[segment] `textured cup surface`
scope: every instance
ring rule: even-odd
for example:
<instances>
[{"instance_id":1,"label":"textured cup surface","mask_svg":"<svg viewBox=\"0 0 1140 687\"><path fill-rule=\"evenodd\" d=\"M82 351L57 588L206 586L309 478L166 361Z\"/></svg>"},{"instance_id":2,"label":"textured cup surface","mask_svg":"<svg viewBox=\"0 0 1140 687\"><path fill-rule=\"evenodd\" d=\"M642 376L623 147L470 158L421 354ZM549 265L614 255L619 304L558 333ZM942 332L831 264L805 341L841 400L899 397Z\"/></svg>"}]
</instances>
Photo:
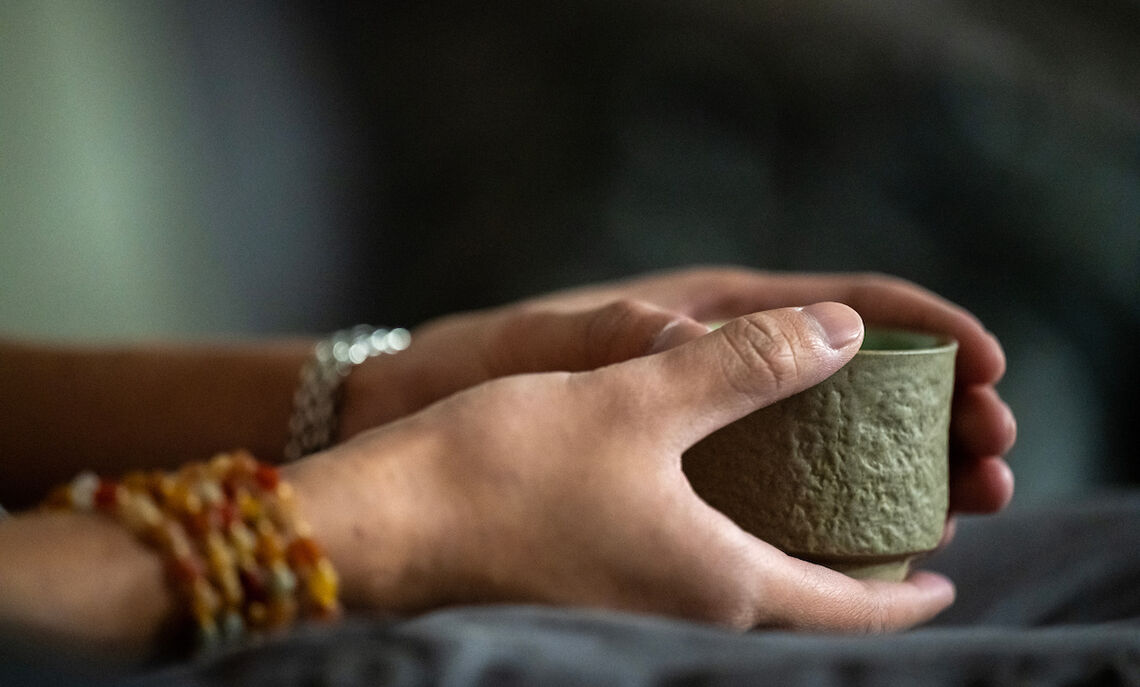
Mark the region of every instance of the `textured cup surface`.
<instances>
[{"instance_id":1,"label":"textured cup surface","mask_svg":"<svg viewBox=\"0 0 1140 687\"><path fill-rule=\"evenodd\" d=\"M859 353L837 373L813 388L755 412L711 435L684 454L684 469L696 493L747 531L793 555L841 569L857 576L902 577L909 558L935 548L942 535L948 502L948 436L956 341L912 332L869 330ZM891 561L904 561L892 568Z\"/></svg>"}]
</instances>

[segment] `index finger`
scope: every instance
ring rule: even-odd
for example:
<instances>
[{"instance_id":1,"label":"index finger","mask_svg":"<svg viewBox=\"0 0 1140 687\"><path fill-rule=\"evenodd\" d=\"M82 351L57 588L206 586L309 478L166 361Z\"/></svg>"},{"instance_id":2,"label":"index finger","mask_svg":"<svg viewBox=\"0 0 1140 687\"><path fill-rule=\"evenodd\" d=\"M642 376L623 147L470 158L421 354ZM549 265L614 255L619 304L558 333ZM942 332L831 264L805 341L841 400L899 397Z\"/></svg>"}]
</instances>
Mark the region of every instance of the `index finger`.
<instances>
[{"instance_id":1,"label":"index finger","mask_svg":"<svg viewBox=\"0 0 1140 687\"><path fill-rule=\"evenodd\" d=\"M960 345L956 369L958 385L993 384L1004 375L1005 357L1001 345L976 317L963 308L909 281L880 274L850 274L772 273L730 268L696 270L649 278L631 287L638 296L699 320L727 319L751 312L825 301L839 301L857 310L868 324L915 329L952 336Z\"/></svg>"}]
</instances>

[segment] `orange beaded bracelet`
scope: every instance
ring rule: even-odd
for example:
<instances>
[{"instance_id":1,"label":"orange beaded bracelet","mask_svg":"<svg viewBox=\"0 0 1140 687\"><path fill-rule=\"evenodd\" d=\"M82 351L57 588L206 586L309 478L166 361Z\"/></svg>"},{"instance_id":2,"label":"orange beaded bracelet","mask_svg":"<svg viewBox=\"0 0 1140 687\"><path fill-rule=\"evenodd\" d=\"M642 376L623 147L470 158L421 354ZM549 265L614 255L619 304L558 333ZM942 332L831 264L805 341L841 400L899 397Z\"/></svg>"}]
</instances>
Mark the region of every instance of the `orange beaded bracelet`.
<instances>
[{"instance_id":1,"label":"orange beaded bracelet","mask_svg":"<svg viewBox=\"0 0 1140 687\"><path fill-rule=\"evenodd\" d=\"M192 463L173 473L131 472L118 481L102 479L88 471L53 491L43 505L47 508L103 513L115 518L143 542L164 555L168 578L196 629L199 642L203 647L288 627L298 616L330 619L340 614L336 571L296 512L291 485L281 479L276 467L256 461L250 454L243 451L218 455L207 463Z\"/></svg>"}]
</instances>

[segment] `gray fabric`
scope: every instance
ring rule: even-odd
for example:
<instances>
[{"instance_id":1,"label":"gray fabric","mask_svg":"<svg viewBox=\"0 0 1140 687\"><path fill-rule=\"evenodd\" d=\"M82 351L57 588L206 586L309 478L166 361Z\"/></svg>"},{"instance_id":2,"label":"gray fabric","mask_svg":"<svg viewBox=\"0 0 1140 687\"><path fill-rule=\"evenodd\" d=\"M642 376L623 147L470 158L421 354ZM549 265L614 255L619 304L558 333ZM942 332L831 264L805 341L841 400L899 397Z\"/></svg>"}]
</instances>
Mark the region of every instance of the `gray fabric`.
<instances>
[{"instance_id":1,"label":"gray fabric","mask_svg":"<svg viewBox=\"0 0 1140 687\"><path fill-rule=\"evenodd\" d=\"M922 685L1140 685L1140 497L1140 493L1051 509L1016 510L996 517L965 519L953 546L925 565L949 573L959 584L958 604L933 624L906 633L881 637L820 636L767 631L738 634L707 626L652 617L595 611L521 606L453 608L402 621L358 616L334 628L308 627L261 646L246 647L137 677L130 684L170 687L198 685L466 685L489 684L588 685ZM19 684L60 684L60 672L0 660L0 685L16 675Z\"/></svg>"},{"instance_id":2,"label":"gray fabric","mask_svg":"<svg viewBox=\"0 0 1140 687\"><path fill-rule=\"evenodd\" d=\"M993 628L933 628L895 636L872 638L805 636L779 632L762 632L740 635L713 628L649 617L535 607L491 607L448 610L403 623L386 625L358 619L334 632L300 634L270 647L235 654L198 669L184 669L139 683L174 685L269 684L418 685L534 684L539 685L902 685L1111 684L1140 682L1140 625L1113 624L1017 630Z\"/></svg>"},{"instance_id":3,"label":"gray fabric","mask_svg":"<svg viewBox=\"0 0 1140 687\"><path fill-rule=\"evenodd\" d=\"M952 545L923 565L948 575L959 587L956 604L934 621L933 626L958 626L1036 627L1126 621L1140 624L1140 495L1108 494L1073 507L1020 509L997 517L962 518L958 533Z\"/></svg>"}]
</instances>

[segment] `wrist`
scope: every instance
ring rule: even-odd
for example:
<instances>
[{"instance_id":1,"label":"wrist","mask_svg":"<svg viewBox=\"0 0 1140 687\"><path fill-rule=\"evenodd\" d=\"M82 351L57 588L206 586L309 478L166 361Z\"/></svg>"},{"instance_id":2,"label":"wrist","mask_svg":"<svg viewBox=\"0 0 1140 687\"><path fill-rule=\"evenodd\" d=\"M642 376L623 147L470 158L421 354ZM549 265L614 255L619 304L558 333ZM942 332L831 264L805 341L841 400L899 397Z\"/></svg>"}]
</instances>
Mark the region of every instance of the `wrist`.
<instances>
[{"instance_id":1,"label":"wrist","mask_svg":"<svg viewBox=\"0 0 1140 687\"><path fill-rule=\"evenodd\" d=\"M400 612L420 610L437 605L441 602L440 566L436 564L441 550L444 510L424 467L431 464L429 442L397 426L367 433L327 451L316 454L284 467L284 474L294 487L298 506L341 577L341 597L346 606Z\"/></svg>"},{"instance_id":2,"label":"wrist","mask_svg":"<svg viewBox=\"0 0 1140 687\"><path fill-rule=\"evenodd\" d=\"M344 407L345 383L351 372L365 362L380 356L395 354L405 349L410 342L410 334L404 329L377 329L365 324L338 331L315 345L310 356L301 369L300 382L293 396L293 411L289 422L290 438L283 455L288 462L327 448L348 435L339 430Z\"/></svg>"},{"instance_id":3,"label":"wrist","mask_svg":"<svg viewBox=\"0 0 1140 687\"><path fill-rule=\"evenodd\" d=\"M357 366L343 381L340 411L335 433L333 438L335 443L344 442L364 432L402 417L413 411L413 407L407 398L410 385L415 385L407 373L410 351L399 354L374 357Z\"/></svg>"},{"instance_id":4,"label":"wrist","mask_svg":"<svg viewBox=\"0 0 1140 687\"><path fill-rule=\"evenodd\" d=\"M5 552L0 564L0 623L23 628L27 633L65 648L94 654L97 658L130 661L144 657L154 648L163 631L173 624L177 603L164 579L162 561L125 529L106 518L88 513L42 512L26 512L0 524L0 550Z\"/></svg>"}]
</instances>

